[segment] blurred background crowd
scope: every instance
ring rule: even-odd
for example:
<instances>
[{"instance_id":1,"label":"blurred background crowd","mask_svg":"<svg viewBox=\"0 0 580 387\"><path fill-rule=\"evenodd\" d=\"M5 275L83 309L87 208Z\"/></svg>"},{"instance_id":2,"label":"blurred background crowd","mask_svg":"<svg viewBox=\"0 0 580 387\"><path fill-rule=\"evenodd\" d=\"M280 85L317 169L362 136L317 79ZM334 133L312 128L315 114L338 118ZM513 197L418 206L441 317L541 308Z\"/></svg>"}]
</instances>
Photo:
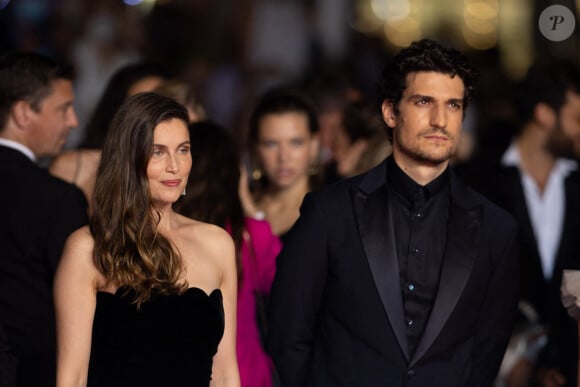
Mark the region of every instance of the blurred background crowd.
<instances>
[{"instance_id":1,"label":"blurred background crowd","mask_svg":"<svg viewBox=\"0 0 580 387\"><path fill-rule=\"evenodd\" d=\"M384 62L400 48L421 37L434 38L464 51L481 72L479 93L465 124L466 132L481 131L499 120L508 121L513 113L510 104L511 83L521 79L532 62L539 58L579 58L580 36L577 30L567 40L555 42L545 38L538 29L538 17L543 10L554 2L543 0L449 0L433 2L422 0L245 0L238 1L176 0L0 0L0 52L16 49L37 50L73 65L75 69L76 109L80 125L70 136L67 148L73 148L82 141L87 122L110 76L123 65L140 60L152 61L163 65L171 74L187 81L197 90L209 117L233 131L243 133L256 96L265 89L277 83L302 82L326 95L348 89L350 99L365 98L371 99ZM578 0L557 1L577 15L580 4ZM331 110L332 99L327 97L322 110Z\"/></svg>"},{"instance_id":2,"label":"blurred background crowd","mask_svg":"<svg viewBox=\"0 0 580 387\"><path fill-rule=\"evenodd\" d=\"M261 343L255 324L256 315L263 335L268 291L274 275L275 258L298 214L304 194L320 185L367 171L390 154L390 145L380 114L376 91L383 67L398 50L426 36L463 51L479 73L476 96L466 112L460 146L453 163L457 165L477 159L499 161L519 129L519 139L532 138L539 148L520 145L535 155L548 150L543 142L552 139L546 133L563 129L573 152L549 154L549 169L560 157L580 159L580 117L578 113L578 89L569 88L567 83L557 90L562 100L550 106L559 118L540 131L535 114L523 117L516 104L526 86L546 83L541 74L521 84L532 65L566 60L577 65L580 57L580 0L283 0L0 0L0 54L15 50L37 51L72 66L74 73L75 110L78 123L65 144L65 152L45 162L52 174L77 185L90 200L104 137L113 116L125 98L140 91L154 91L171 97L188 107L192 129L194 165L185 197L176 209L189 216L224 226L229 223L238 250L249 256L245 235L253 231L243 221L244 216L270 223L265 240L261 255L246 263L242 257L238 264L246 267L257 262L263 268L247 270L261 275L244 277L248 289L245 309L250 333L256 347ZM538 21L544 9L555 4L567 7L577 22L571 36L559 41L543 36ZM557 305L558 318L566 314L559 301L561 268L577 268L577 243L569 242L570 251L558 250L557 242L550 248L570 260L549 269L544 279L538 268L538 283L550 283L550 305ZM482 164L474 163L476 169L465 168L463 174L489 186L490 199L498 174L496 170L480 173ZM575 375L577 357L576 323L571 319L563 322L570 330L564 340L575 347L568 357L570 375ZM572 195L561 213L580 213ZM543 101L536 86L527 94L533 106ZM577 221L566 235L576 241L579 226ZM264 352L257 354L263 357L266 380L271 366ZM532 364L541 348L526 351ZM528 323L543 317L528 317L523 306L519 308ZM521 331L537 337L536 325ZM528 375L522 382L502 385L527 386ZM262 293L265 297L254 300L254 293ZM205 177L216 176L214 186ZM538 285L529 288L547 294ZM535 246L530 224L530 244ZM241 159L247 168L237 169ZM246 369L255 369L255 360ZM518 196L516 205L525 200Z\"/></svg>"}]
</instances>

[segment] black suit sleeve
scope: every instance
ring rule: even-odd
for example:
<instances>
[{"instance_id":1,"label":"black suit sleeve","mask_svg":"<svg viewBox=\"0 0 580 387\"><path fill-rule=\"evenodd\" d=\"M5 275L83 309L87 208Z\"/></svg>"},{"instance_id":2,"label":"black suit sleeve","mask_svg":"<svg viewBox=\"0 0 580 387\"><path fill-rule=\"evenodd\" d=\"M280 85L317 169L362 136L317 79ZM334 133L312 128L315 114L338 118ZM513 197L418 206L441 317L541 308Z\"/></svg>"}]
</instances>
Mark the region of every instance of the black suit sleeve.
<instances>
[{"instance_id":1,"label":"black suit sleeve","mask_svg":"<svg viewBox=\"0 0 580 387\"><path fill-rule=\"evenodd\" d=\"M63 190L60 198L54 202L54 207L52 208L51 219L47 236L46 250L46 255L51 272L55 273L66 239L72 232L88 223L87 210L87 202L83 193L75 187L71 186L67 190Z\"/></svg>"},{"instance_id":2,"label":"black suit sleeve","mask_svg":"<svg viewBox=\"0 0 580 387\"><path fill-rule=\"evenodd\" d=\"M16 387L16 374L17 362L16 357L9 344L8 343L8 338L3 325L2 321L0 321L0 386L5 387Z\"/></svg>"},{"instance_id":3,"label":"black suit sleeve","mask_svg":"<svg viewBox=\"0 0 580 387\"><path fill-rule=\"evenodd\" d=\"M287 240L277 260L277 270L271 294L270 305L268 346L284 387L300 387L305 386L314 362L314 346L318 337L320 316L327 271L328 259L326 247L327 233L324 216L317 205L313 196L309 193L302 204L300 217L289 233Z\"/></svg>"},{"instance_id":4,"label":"black suit sleeve","mask_svg":"<svg viewBox=\"0 0 580 387\"><path fill-rule=\"evenodd\" d=\"M508 233L504 243L499 252L495 261L495 268L491 275L490 281L488 285L486 297L480 313L481 318L475 332L472 354L472 370L469 380L463 385L468 386L480 386L485 387L492 386L502 360L513 329L519 296L519 272L517 252L517 240L514 226L513 232Z\"/></svg>"}]
</instances>

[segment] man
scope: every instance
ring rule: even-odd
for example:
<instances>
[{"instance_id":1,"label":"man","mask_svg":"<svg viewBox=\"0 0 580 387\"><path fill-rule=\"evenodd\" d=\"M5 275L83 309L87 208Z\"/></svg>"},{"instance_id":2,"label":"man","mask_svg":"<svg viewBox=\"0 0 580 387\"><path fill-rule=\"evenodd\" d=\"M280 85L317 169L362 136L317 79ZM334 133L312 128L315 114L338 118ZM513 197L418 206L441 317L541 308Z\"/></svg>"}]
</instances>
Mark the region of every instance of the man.
<instances>
[{"instance_id":1,"label":"man","mask_svg":"<svg viewBox=\"0 0 580 387\"><path fill-rule=\"evenodd\" d=\"M11 352L11 356L0 356L0 359L11 358L16 360L0 363L0 373L9 374L5 380L16 380L16 386L53 386L55 382L55 327L52 296L52 279L66 238L74 230L87 223L87 204L82 192L75 187L52 176L34 163L39 157L56 155L64 144L70 130L78 124L73 107L73 92L70 72L50 59L35 53L11 53L0 57L0 180L2 184L0 191L1 212L0 233L0 320L1 334L7 341L0 346L5 352Z\"/></svg>"},{"instance_id":2,"label":"man","mask_svg":"<svg viewBox=\"0 0 580 387\"><path fill-rule=\"evenodd\" d=\"M580 176L576 159L580 154L580 71L577 65L565 61L537 64L530 68L524 80L518 85L515 103L518 115L517 131L513 141L497 164L479 165L475 162L462 168L461 174L473 187L510 212L518 221L520 229L519 235L521 279L521 302L532 307L531 321L544 327L548 339L544 348L541 340L526 340L530 345L515 364L512 374L517 374L524 385L530 382L542 386L575 386L578 345L576 324L567 314L559 299L563 269L580 269ZM536 332L530 330L530 335L540 338ZM493 176L493 179L483 179L479 176Z\"/></svg>"},{"instance_id":3,"label":"man","mask_svg":"<svg viewBox=\"0 0 580 387\"><path fill-rule=\"evenodd\" d=\"M304 201L299 219L291 231L280 256L270 304L269 345L284 387L321 386L467 386L489 386L494 379L511 331L517 298L517 271L515 223L508 214L462 184L449 169L448 164L455 151L467 102L472 90L472 70L463 55L429 40L422 40L399 52L383 72L382 116L392 135L393 154L386 161L364 175L340 182L308 195Z\"/></svg>"}]
</instances>

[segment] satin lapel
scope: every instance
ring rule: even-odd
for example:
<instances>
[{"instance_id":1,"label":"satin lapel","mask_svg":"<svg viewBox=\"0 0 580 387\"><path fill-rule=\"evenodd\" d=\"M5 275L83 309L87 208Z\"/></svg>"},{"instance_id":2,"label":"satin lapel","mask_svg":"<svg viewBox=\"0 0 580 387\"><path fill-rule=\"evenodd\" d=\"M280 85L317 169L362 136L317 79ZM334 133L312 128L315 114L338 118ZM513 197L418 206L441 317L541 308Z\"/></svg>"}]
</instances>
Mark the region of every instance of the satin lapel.
<instances>
[{"instance_id":1,"label":"satin lapel","mask_svg":"<svg viewBox=\"0 0 580 387\"><path fill-rule=\"evenodd\" d=\"M430 317L420 342L410 362L410 368L421 358L430 347L438 336L455 307L471 274L479 242L480 228L482 220L481 207L473 207L473 203L457 203L455 199L459 199L463 194L471 196L464 187L454 188L455 184L452 184L452 201L450 205L445 254L438 291ZM466 207L465 204L472 208Z\"/></svg>"},{"instance_id":2,"label":"satin lapel","mask_svg":"<svg viewBox=\"0 0 580 387\"><path fill-rule=\"evenodd\" d=\"M393 228L388 209L387 193L385 184L386 172L382 177L383 184L378 188L370 192L363 190L354 192L354 206L361 239L374 281L375 285L392 328L402 350L407 360L409 359L401 293L399 278L399 272Z\"/></svg>"}]
</instances>

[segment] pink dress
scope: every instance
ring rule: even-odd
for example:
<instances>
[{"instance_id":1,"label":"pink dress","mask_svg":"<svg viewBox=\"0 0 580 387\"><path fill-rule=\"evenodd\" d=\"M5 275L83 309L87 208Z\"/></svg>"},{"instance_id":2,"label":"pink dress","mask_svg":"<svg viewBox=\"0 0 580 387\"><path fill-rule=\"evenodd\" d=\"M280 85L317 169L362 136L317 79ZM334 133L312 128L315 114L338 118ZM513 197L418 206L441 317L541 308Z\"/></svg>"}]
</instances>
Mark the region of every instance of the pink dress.
<instances>
[{"instance_id":1,"label":"pink dress","mask_svg":"<svg viewBox=\"0 0 580 387\"><path fill-rule=\"evenodd\" d=\"M246 217L246 228L247 234L242 246L241 262L242 266L242 275L238 291L237 316L237 337L236 342L238 363L242 387L272 387L272 362L262 346L257 321L257 314L256 293L268 295L274 278L276 263L276 257L280 251L281 245L279 238L272 234L269 224L265 221L261 221Z\"/></svg>"}]
</instances>

